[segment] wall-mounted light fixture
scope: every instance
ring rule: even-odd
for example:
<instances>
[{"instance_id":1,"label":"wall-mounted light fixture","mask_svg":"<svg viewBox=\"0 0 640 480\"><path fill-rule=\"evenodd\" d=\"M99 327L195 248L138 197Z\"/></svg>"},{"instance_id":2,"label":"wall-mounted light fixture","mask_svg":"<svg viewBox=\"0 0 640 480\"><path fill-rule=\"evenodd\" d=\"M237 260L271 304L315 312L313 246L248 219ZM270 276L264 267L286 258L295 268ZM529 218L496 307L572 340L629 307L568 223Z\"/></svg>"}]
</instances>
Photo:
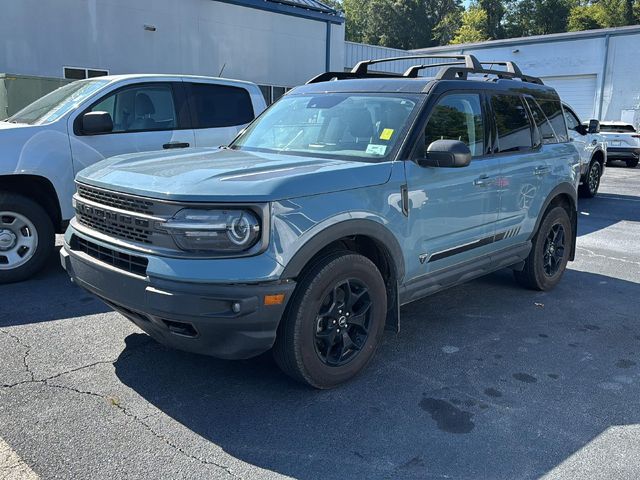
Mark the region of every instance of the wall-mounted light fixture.
<instances>
[{"instance_id":1,"label":"wall-mounted light fixture","mask_svg":"<svg viewBox=\"0 0 640 480\"><path fill-rule=\"evenodd\" d=\"M144 26L144 30L147 31L155 32L157 30L156 26L148 24L145 24Z\"/></svg>"},{"instance_id":2,"label":"wall-mounted light fixture","mask_svg":"<svg viewBox=\"0 0 640 480\"><path fill-rule=\"evenodd\" d=\"M516 49L512 50L512 53L519 53L520 51L519 49Z\"/></svg>"}]
</instances>

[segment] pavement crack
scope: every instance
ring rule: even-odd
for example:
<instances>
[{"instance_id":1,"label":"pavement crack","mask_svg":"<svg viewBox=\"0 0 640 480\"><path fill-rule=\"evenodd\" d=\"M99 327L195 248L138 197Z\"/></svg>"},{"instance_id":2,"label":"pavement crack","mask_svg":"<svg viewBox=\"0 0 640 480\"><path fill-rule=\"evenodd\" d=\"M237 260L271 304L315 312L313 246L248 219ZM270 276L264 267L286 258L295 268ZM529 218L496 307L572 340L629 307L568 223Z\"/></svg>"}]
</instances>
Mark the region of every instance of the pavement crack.
<instances>
[{"instance_id":1,"label":"pavement crack","mask_svg":"<svg viewBox=\"0 0 640 480\"><path fill-rule=\"evenodd\" d=\"M15 341L19 345L24 348L24 353L22 359L22 361L25 371L29 376L32 383L35 379L35 374L31 369L28 362L28 358L30 354L31 350L31 346L20 339L20 337L5 330L0 330L0 334L1 333L9 337ZM30 381L17 382L20 383L27 383Z\"/></svg>"},{"instance_id":2,"label":"pavement crack","mask_svg":"<svg viewBox=\"0 0 640 480\"><path fill-rule=\"evenodd\" d=\"M129 409L118 402L109 401L111 397L87 390L83 390L67 385L51 384L46 380L41 382L46 386L65 390L75 393L89 396L101 399L117 409L123 414L143 427L156 438L182 455L203 465L213 466L222 470L228 475L233 478L242 480L242 477L234 473L229 466L199 457L190 453L172 441L164 435L158 432L150 425L143 420L149 416L142 418L129 411Z\"/></svg>"}]
</instances>

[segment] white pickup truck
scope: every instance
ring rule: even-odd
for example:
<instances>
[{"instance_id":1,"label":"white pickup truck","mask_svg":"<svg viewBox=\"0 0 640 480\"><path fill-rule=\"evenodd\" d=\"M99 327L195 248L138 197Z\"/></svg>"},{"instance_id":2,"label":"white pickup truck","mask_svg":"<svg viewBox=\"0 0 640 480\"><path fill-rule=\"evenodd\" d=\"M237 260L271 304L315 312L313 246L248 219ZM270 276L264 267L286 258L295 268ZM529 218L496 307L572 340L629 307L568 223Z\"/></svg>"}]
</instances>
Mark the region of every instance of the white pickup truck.
<instances>
[{"instance_id":1,"label":"white pickup truck","mask_svg":"<svg viewBox=\"0 0 640 480\"><path fill-rule=\"evenodd\" d=\"M80 170L107 157L136 152L194 147L216 147L229 142L266 107L263 95L254 83L209 77L154 75L122 75L93 78L68 84L41 98L0 123L0 284L26 279L42 267L54 248L54 234L63 232L69 219L75 214L70 200L74 192L74 176Z\"/></svg>"},{"instance_id":2,"label":"white pickup truck","mask_svg":"<svg viewBox=\"0 0 640 480\"><path fill-rule=\"evenodd\" d=\"M574 143L580 154L581 160L581 173L579 189L580 196L590 198L596 195L600 184L600 180L607 162L607 146L604 136L600 134L600 125L598 120L593 119L584 125L577 115L569 105L563 103L564 114L571 141Z\"/></svg>"}]
</instances>

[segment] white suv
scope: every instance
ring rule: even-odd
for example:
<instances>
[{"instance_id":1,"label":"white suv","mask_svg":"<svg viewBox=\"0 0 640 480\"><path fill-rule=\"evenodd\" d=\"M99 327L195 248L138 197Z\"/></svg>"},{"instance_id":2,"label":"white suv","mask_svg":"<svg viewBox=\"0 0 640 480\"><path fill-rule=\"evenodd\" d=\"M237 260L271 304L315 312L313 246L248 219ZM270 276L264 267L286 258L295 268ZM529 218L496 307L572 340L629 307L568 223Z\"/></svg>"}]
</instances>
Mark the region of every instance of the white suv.
<instances>
[{"instance_id":1,"label":"white suv","mask_svg":"<svg viewBox=\"0 0 640 480\"><path fill-rule=\"evenodd\" d=\"M608 144L609 160L621 160L626 162L627 167L634 168L638 165L640 156L640 135L632 124L616 121L605 121L600 124L600 129Z\"/></svg>"},{"instance_id":2,"label":"white suv","mask_svg":"<svg viewBox=\"0 0 640 480\"><path fill-rule=\"evenodd\" d=\"M600 126L598 120L592 119L587 124L583 124L571 107L563 103L564 114L570 138L580 153L581 161L581 172L579 190L580 196L590 198L596 195L600 184L600 180L607 160L608 151L604 136L600 134Z\"/></svg>"},{"instance_id":3,"label":"white suv","mask_svg":"<svg viewBox=\"0 0 640 480\"><path fill-rule=\"evenodd\" d=\"M206 77L154 75L123 75L93 78L68 84L34 102L0 124L0 284L26 279L42 266L53 250L55 232L62 233L74 212L71 201L74 190L74 176L78 171L107 157L129 153L192 147L216 147L229 142L267 106L258 86L248 82Z\"/></svg>"}]
</instances>

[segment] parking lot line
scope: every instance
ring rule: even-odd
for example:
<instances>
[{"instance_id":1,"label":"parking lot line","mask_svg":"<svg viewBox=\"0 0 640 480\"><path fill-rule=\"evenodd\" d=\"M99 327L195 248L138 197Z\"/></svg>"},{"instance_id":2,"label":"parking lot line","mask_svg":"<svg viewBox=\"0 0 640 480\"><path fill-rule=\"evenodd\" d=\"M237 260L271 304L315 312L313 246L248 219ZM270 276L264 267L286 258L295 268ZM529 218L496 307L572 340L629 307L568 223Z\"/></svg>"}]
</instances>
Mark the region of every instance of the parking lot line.
<instances>
[{"instance_id":1,"label":"parking lot line","mask_svg":"<svg viewBox=\"0 0 640 480\"><path fill-rule=\"evenodd\" d=\"M40 478L1 437L0 436L0 478L7 480L36 480Z\"/></svg>"}]
</instances>

